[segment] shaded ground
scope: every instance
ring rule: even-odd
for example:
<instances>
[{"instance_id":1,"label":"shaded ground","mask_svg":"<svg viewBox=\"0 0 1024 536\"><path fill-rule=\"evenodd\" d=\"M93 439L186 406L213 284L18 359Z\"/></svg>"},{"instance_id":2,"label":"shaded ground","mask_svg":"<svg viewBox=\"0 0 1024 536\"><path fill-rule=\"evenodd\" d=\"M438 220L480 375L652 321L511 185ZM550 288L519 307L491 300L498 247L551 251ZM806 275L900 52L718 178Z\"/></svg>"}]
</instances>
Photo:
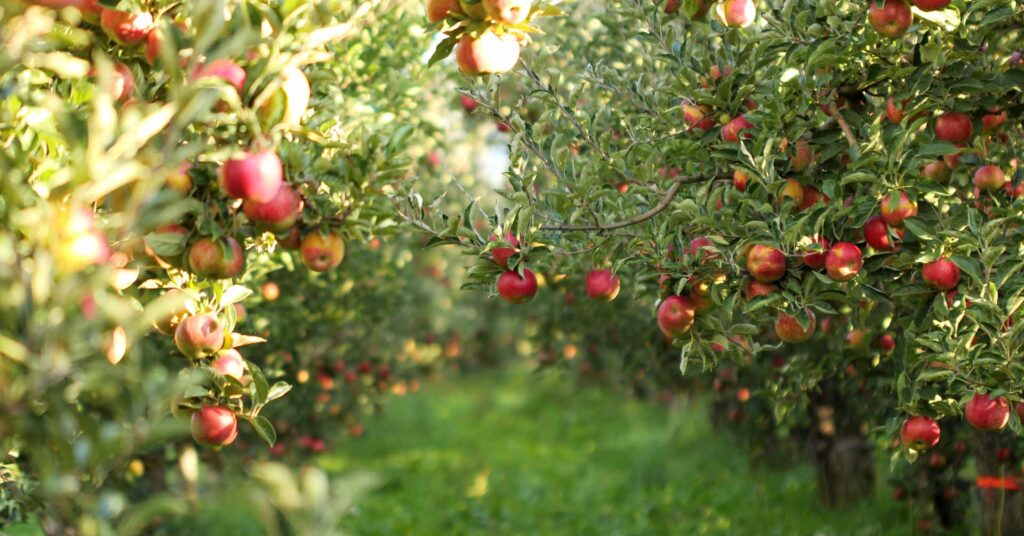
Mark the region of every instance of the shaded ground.
<instances>
[{"instance_id":1,"label":"shaded ground","mask_svg":"<svg viewBox=\"0 0 1024 536\"><path fill-rule=\"evenodd\" d=\"M368 425L368 435L360 441L348 441L320 461L334 472L363 468L380 472L385 486L364 499L343 524L352 535L401 534L431 535L482 534L623 535L680 534L837 535L911 533L907 514L884 493L852 510L826 511L816 503L811 467L805 465L784 471L749 468L745 454L727 437L714 436L700 407L667 408L638 403L597 389L578 389L553 375L504 374L459 378L428 386L417 395L393 400L382 416Z\"/></svg>"}]
</instances>

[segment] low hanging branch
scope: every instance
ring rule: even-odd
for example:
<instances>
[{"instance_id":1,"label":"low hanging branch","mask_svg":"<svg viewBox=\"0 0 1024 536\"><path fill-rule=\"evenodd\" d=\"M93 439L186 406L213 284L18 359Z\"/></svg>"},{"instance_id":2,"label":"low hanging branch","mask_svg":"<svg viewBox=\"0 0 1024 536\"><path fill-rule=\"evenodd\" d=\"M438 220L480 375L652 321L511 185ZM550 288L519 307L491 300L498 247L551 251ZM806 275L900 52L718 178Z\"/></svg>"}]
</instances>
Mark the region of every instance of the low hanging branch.
<instances>
[{"instance_id":1,"label":"low hanging branch","mask_svg":"<svg viewBox=\"0 0 1024 536\"><path fill-rule=\"evenodd\" d=\"M634 217L614 223L585 225L570 225L566 224L552 225L542 225L540 230L545 231L608 231L623 228L643 222L653 217L667 208L682 186L688 184L710 180L715 176L696 176L694 177L681 177L675 180L656 205L650 209Z\"/></svg>"}]
</instances>

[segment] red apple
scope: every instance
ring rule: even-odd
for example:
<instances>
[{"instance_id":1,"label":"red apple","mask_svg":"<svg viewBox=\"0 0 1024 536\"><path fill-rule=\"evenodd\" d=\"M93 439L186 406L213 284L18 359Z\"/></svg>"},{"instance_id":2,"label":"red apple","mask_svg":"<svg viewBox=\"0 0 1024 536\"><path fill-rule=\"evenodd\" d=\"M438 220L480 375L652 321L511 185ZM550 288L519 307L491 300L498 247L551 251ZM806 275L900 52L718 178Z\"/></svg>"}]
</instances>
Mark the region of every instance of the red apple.
<instances>
[{"instance_id":1,"label":"red apple","mask_svg":"<svg viewBox=\"0 0 1024 536\"><path fill-rule=\"evenodd\" d=\"M881 217L877 216L873 216L865 222L863 230L864 236L869 246L879 251L890 251L896 248L889 235L889 227Z\"/></svg>"},{"instance_id":2,"label":"red apple","mask_svg":"<svg viewBox=\"0 0 1024 536\"><path fill-rule=\"evenodd\" d=\"M592 270L587 274L585 282L587 295L593 300L606 301L612 301L617 295L620 289L620 279L613 274L610 270Z\"/></svg>"},{"instance_id":3,"label":"red apple","mask_svg":"<svg viewBox=\"0 0 1024 536\"><path fill-rule=\"evenodd\" d=\"M237 438L237 418L231 410L222 406L204 406L192 414L191 421L191 433L196 442L206 446L221 447L231 444Z\"/></svg>"},{"instance_id":4,"label":"red apple","mask_svg":"<svg viewBox=\"0 0 1024 536\"><path fill-rule=\"evenodd\" d=\"M664 13L669 14L673 14L677 12L679 7L682 0L666 0L664 8Z\"/></svg>"},{"instance_id":5,"label":"red apple","mask_svg":"<svg viewBox=\"0 0 1024 536\"><path fill-rule=\"evenodd\" d=\"M467 75L499 74L507 72L513 69L518 61L520 53L520 44L512 34L504 34L500 36L487 30L478 39L474 39L468 35L463 36L459 41L456 51L456 60L462 72Z\"/></svg>"},{"instance_id":6,"label":"red apple","mask_svg":"<svg viewBox=\"0 0 1024 536\"><path fill-rule=\"evenodd\" d=\"M922 11L934 11L944 9L952 0L912 0L915 6Z\"/></svg>"},{"instance_id":7,"label":"red apple","mask_svg":"<svg viewBox=\"0 0 1024 536\"><path fill-rule=\"evenodd\" d=\"M460 103L464 110L468 113L472 112L478 107L478 102L471 97L464 95L460 95Z\"/></svg>"},{"instance_id":8,"label":"red apple","mask_svg":"<svg viewBox=\"0 0 1024 536\"><path fill-rule=\"evenodd\" d=\"M875 342L878 347L880 348L883 353L887 353L893 350L896 346L896 342L892 334L884 333L879 335Z\"/></svg>"},{"instance_id":9,"label":"red apple","mask_svg":"<svg viewBox=\"0 0 1024 536\"><path fill-rule=\"evenodd\" d=\"M428 21L432 23L440 21L452 14L461 14L462 12L458 0L428 0L426 9Z\"/></svg>"},{"instance_id":10,"label":"red apple","mask_svg":"<svg viewBox=\"0 0 1024 536\"><path fill-rule=\"evenodd\" d=\"M761 244L753 245L747 255L747 269L752 278L762 283L770 283L780 279L786 274L786 255L781 251L773 247Z\"/></svg>"},{"instance_id":11,"label":"red apple","mask_svg":"<svg viewBox=\"0 0 1024 536\"><path fill-rule=\"evenodd\" d=\"M856 276L862 268L862 254L859 248L855 245L849 242L841 242L832 245L825 258L825 265L826 271L831 278L837 281L848 281Z\"/></svg>"},{"instance_id":12,"label":"red apple","mask_svg":"<svg viewBox=\"0 0 1024 536\"><path fill-rule=\"evenodd\" d=\"M965 143L969 140L973 132L973 128L971 120L969 116L963 113L957 112L948 112L939 116L935 121L934 129L936 137L941 140L956 144Z\"/></svg>"},{"instance_id":13,"label":"red apple","mask_svg":"<svg viewBox=\"0 0 1024 536\"><path fill-rule=\"evenodd\" d=\"M532 0L482 0L483 5L485 12L489 18L501 23L511 25L519 24L525 21L531 12L532 4Z\"/></svg>"},{"instance_id":14,"label":"red apple","mask_svg":"<svg viewBox=\"0 0 1024 536\"><path fill-rule=\"evenodd\" d=\"M123 63L116 64L112 73L111 89L111 93L115 100L120 101L128 101L133 95L136 87L134 76L129 67Z\"/></svg>"},{"instance_id":15,"label":"red apple","mask_svg":"<svg viewBox=\"0 0 1024 536\"><path fill-rule=\"evenodd\" d=\"M946 184L951 177L952 171L944 160L937 160L923 166L922 171L922 175L935 182L941 184Z\"/></svg>"},{"instance_id":16,"label":"red apple","mask_svg":"<svg viewBox=\"0 0 1024 536\"><path fill-rule=\"evenodd\" d=\"M746 119L744 115L739 115L731 120L722 127L721 134L722 140L728 142L738 142L742 134L743 139L748 139L752 136L749 130L755 126Z\"/></svg>"},{"instance_id":17,"label":"red apple","mask_svg":"<svg viewBox=\"0 0 1024 536\"><path fill-rule=\"evenodd\" d=\"M491 250L491 256L493 261L499 266L507 269L508 265L509 259L518 252L519 241L515 235L511 233L507 233L504 241L512 245L509 247L504 247L506 246L497 247ZM490 240L497 240L496 236L492 235Z\"/></svg>"},{"instance_id":18,"label":"red apple","mask_svg":"<svg viewBox=\"0 0 1024 536\"><path fill-rule=\"evenodd\" d=\"M997 165L986 165L977 169L974 175L973 180L974 185L980 190L985 191L993 191L1003 187L1006 182L1006 177L1002 170Z\"/></svg>"},{"instance_id":19,"label":"red apple","mask_svg":"<svg viewBox=\"0 0 1024 536\"><path fill-rule=\"evenodd\" d=\"M1003 397L991 398L988 394L980 393L975 393L965 406L964 411L967 420L974 427L980 430L1000 430L1008 424L1010 409L1007 400Z\"/></svg>"},{"instance_id":20,"label":"red apple","mask_svg":"<svg viewBox=\"0 0 1024 536\"><path fill-rule=\"evenodd\" d=\"M908 447L918 451L924 451L938 444L940 440L941 432L939 425L932 418L925 416L912 416L906 420L901 429L900 436L902 442Z\"/></svg>"},{"instance_id":21,"label":"red apple","mask_svg":"<svg viewBox=\"0 0 1024 536\"><path fill-rule=\"evenodd\" d=\"M719 258L719 254L716 252L714 244L706 237L698 237L691 240L689 246L685 250L686 254L700 259L702 262Z\"/></svg>"},{"instance_id":22,"label":"red apple","mask_svg":"<svg viewBox=\"0 0 1024 536\"><path fill-rule=\"evenodd\" d=\"M761 296L768 296L777 290L776 286L771 284L763 283L756 280L750 280L745 288L746 301Z\"/></svg>"},{"instance_id":23,"label":"red apple","mask_svg":"<svg viewBox=\"0 0 1024 536\"><path fill-rule=\"evenodd\" d=\"M341 237L330 231L323 233L314 231L307 234L300 244L300 255L303 262L311 271L324 272L339 266L344 258L345 246Z\"/></svg>"},{"instance_id":24,"label":"red apple","mask_svg":"<svg viewBox=\"0 0 1024 536\"><path fill-rule=\"evenodd\" d=\"M728 27L735 28L745 28L751 25L754 21L756 17L756 6L754 0L725 0L720 3L716 9L716 14L719 22Z\"/></svg>"},{"instance_id":25,"label":"red apple","mask_svg":"<svg viewBox=\"0 0 1024 536\"><path fill-rule=\"evenodd\" d=\"M954 288L958 285L960 278L960 270L957 264L948 258L938 258L940 259L924 264L922 270L922 275L925 281L935 288L941 290L950 290Z\"/></svg>"},{"instance_id":26,"label":"red apple","mask_svg":"<svg viewBox=\"0 0 1024 536\"><path fill-rule=\"evenodd\" d=\"M302 232L300 227L296 225L292 227L285 233L283 233L277 237L278 244L283 248L287 250L296 250L300 249L302 240Z\"/></svg>"},{"instance_id":27,"label":"red apple","mask_svg":"<svg viewBox=\"0 0 1024 536\"><path fill-rule=\"evenodd\" d=\"M178 349L187 357L197 359L215 355L224 347L224 334L222 326L215 316L206 314L197 314L184 319L175 330L174 341Z\"/></svg>"},{"instance_id":28,"label":"red apple","mask_svg":"<svg viewBox=\"0 0 1024 536\"><path fill-rule=\"evenodd\" d=\"M802 258L803 263L809 267L816 270L825 266L826 253L829 251L830 241L821 235L808 238L810 244L818 244L821 248L821 252L811 251L804 254Z\"/></svg>"},{"instance_id":29,"label":"red apple","mask_svg":"<svg viewBox=\"0 0 1024 536\"><path fill-rule=\"evenodd\" d=\"M749 179L749 175L742 171L738 169L734 171L733 178L733 184L736 189L744 192L747 190L747 186Z\"/></svg>"},{"instance_id":30,"label":"red apple","mask_svg":"<svg viewBox=\"0 0 1024 536\"><path fill-rule=\"evenodd\" d=\"M829 197L821 193L816 187L810 185L806 185L802 187L801 197L799 201L799 206L801 210L805 210L820 202L827 203L831 201Z\"/></svg>"},{"instance_id":31,"label":"red apple","mask_svg":"<svg viewBox=\"0 0 1024 536\"><path fill-rule=\"evenodd\" d=\"M1005 110L1000 112L995 110L991 113L983 115L981 122L981 131L986 134L991 134L1000 131L1003 125L1008 119L1008 114Z\"/></svg>"},{"instance_id":32,"label":"red apple","mask_svg":"<svg viewBox=\"0 0 1024 536\"><path fill-rule=\"evenodd\" d=\"M800 343L808 340L815 331L815 316L810 309L804 309L810 321L806 328L801 327L796 317L792 316L780 311L777 317L774 327L776 335L784 342L791 343Z\"/></svg>"},{"instance_id":33,"label":"red apple","mask_svg":"<svg viewBox=\"0 0 1024 536\"><path fill-rule=\"evenodd\" d=\"M711 129L714 125L714 120L711 114L711 110L706 106L694 104L688 101L684 101L682 105L683 115L684 121L690 129L696 129L704 131Z\"/></svg>"},{"instance_id":34,"label":"red apple","mask_svg":"<svg viewBox=\"0 0 1024 536\"><path fill-rule=\"evenodd\" d=\"M894 99L891 95L886 102L886 115L890 122L897 124L901 122L904 116L903 109L895 103ZM906 107L907 101L903 101L901 105Z\"/></svg>"},{"instance_id":35,"label":"red apple","mask_svg":"<svg viewBox=\"0 0 1024 536\"><path fill-rule=\"evenodd\" d=\"M132 13L104 8L100 13L100 24L103 30L114 40L123 45L137 45L145 39L153 24L153 16L147 12L140 12Z\"/></svg>"},{"instance_id":36,"label":"red apple","mask_svg":"<svg viewBox=\"0 0 1024 536\"><path fill-rule=\"evenodd\" d=\"M148 63L152 65L156 63L160 55L162 48L166 46L172 46L177 47L177 45L172 37L172 30L169 26L154 25L147 35L146 40L146 44L144 53ZM173 26L183 33L188 30L187 26L182 22L174 22ZM175 57L178 53L175 49ZM170 41L166 40L171 37Z\"/></svg>"},{"instance_id":37,"label":"red apple","mask_svg":"<svg viewBox=\"0 0 1024 536\"><path fill-rule=\"evenodd\" d=\"M916 203L907 196L905 192L899 192L898 200L894 201L889 193L882 198L880 205L881 215L886 224L893 226L899 226L905 219L917 216L918 210Z\"/></svg>"},{"instance_id":38,"label":"red apple","mask_svg":"<svg viewBox=\"0 0 1024 536\"><path fill-rule=\"evenodd\" d=\"M660 329L666 337L674 339L679 338L689 330L693 323L696 312L694 307L690 300L685 297L673 295L665 298L659 306L657 312L657 319Z\"/></svg>"},{"instance_id":39,"label":"red apple","mask_svg":"<svg viewBox=\"0 0 1024 536\"><path fill-rule=\"evenodd\" d=\"M241 380L247 371L248 367L245 361L239 352L234 349L227 349L220 352L210 366L223 375Z\"/></svg>"},{"instance_id":40,"label":"red apple","mask_svg":"<svg viewBox=\"0 0 1024 536\"><path fill-rule=\"evenodd\" d=\"M223 189L229 197L238 198L258 203L268 203L273 200L283 185L283 169L281 161L275 152L271 150L265 150L259 152L249 153L239 158L226 161L220 168L220 182Z\"/></svg>"},{"instance_id":41,"label":"red apple","mask_svg":"<svg viewBox=\"0 0 1024 536\"><path fill-rule=\"evenodd\" d=\"M224 279L237 277L243 272L245 265L245 254L240 244L235 238L229 236L216 239L209 237L201 238L194 243L189 250L187 258L189 271L199 276L214 279Z\"/></svg>"},{"instance_id":42,"label":"red apple","mask_svg":"<svg viewBox=\"0 0 1024 536\"><path fill-rule=\"evenodd\" d=\"M903 0L885 0L881 2L877 0L872 0L868 10L868 22L881 36L893 39L901 37L912 23L913 16L910 6Z\"/></svg>"},{"instance_id":43,"label":"red apple","mask_svg":"<svg viewBox=\"0 0 1024 536\"><path fill-rule=\"evenodd\" d=\"M192 80L197 80L205 78L217 78L222 80L235 88L239 95L242 95L247 75L246 71L236 63L227 59L218 59L206 64L202 65L196 69L192 75Z\"/></svg>"},{"instance_id":44,"label":"red apple","mask_svg":"<svg viewBox=\"0 0 1024 536\"><path fill-rule=\"evenodd\" d=\"M261 289L261 293L264 299L271 302L277 300L280 296L280 288L278 284L272 281L267 281L262 285Z\"/></svg>"},{"instance_id":45,"label":"red apple","mask_svg":"<svg viewBox=\"0 0 1024 536\"><path fill-rule=\"evenodd\" d=\"M274 232L283 232L293 227L302 213L304 202L298 193L287 184L282 184L277 194L268 203L259 203L247 200L243 202L242 208L247 218L258 227Z\"/></svg>"},{"instance_id":46,"label":"red apple","mask_svg":"<svg viewBox=\"0 0 1024 536\"><path fill-rule=\"evenodd\" d=\"M537 279L533 272L528 269L524 269L522 275L515 271L505 271L498 277L497 284L497 290L499 295L508 302L517 304L524 303L531 300L535 295L537 291Z\"/></svg>"}]
</instances>

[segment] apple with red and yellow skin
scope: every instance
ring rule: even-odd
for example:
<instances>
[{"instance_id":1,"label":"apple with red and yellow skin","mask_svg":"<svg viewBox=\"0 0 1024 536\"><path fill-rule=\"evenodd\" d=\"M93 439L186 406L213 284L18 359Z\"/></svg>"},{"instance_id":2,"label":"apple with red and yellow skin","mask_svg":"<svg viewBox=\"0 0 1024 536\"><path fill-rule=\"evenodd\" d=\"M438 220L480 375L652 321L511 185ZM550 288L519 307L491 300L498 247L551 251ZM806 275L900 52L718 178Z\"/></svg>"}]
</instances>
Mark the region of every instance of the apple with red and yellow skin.
<instances>
[{"instance_id":1,"label":"apple with red and yellow skin","mask_svg":"<svg viewBox=\"0 0 1024 536\"><path fill-rule=\"evenodd\" d=\"M246 70L232 60L224 59L218 59L199 66L193 73L191 78L193 81L205 78L216 78L221 80L234 87L240 96L243 94L247 75Z\"/></svg>"},{"instance_id":2,"label":"apple with red and yellow skin","mask_svg":"<svg viewBox=\"0 0 1024 536\"><path fill-rule=\"evenodd\" d=\"M1007 400L1003 397L992 398L986 393L975 393L965 406L964 411L967 421L976 429L989 431L1002 429L1008 423L1010 410Z\"/></svg>"},{"instance_id":3,"label":"apple with red and yellow skin","mask_svg":"<svg viewBox=\"0 0 1024 536\"><path fill-rule=\"evenodd\" d=\"M144 41L154 22L152 15L146 11L133 13L103 8L100 13L100 23L101 27L109 37L122 45L136 45Z\"/></svg>"},{"instance_id":4,"label":"apple with red and yellow skin","mask_svg":"<svg viewBox=\"0 0 1024 536\"><path fill-rule=\"evenodd\" d=\"M242 273L245 267L245 254L239 242L234 237L226 236L218 239L210 237L199 238L190 248L187 257L189 271L201 277L216 279L224 279L237 277Z\"/></svg>"},{"instance_id":5,"label":"apple with red and yellow skin","mask_svg":"<svg viewBox=\"0 0 1024 536\"><path fill-rule=\"evenodd\" d=\"M866 333L864 329L855 328L846 333L845 338L846 345L852 348L861 349L865 347L866 343Z\"/></svg>"},{"instance_id":6,"label":"apple with red and yellow skin","mask_svg":"<svg viewBox=\"0 0 1024 536\"><path fill-rule=\"evenodd\" d=\"M257 110L257 116L264 128L269 129L276 125L291 127L300 125L309 105L311 94L311 89L307 78L300 68L293 66L288 66L282 70L278 77L280 85L267 100L263 102Z\"/></svg>"},{"instance_id":7,"label":"apple with red and yellow skin","mask_svg":"<svg viewBox=\"0 0 1024 536\"><path fill-rule=\"evenodd\" d=\"M698 237L691 240L689 246L685 248L685 253L699 259L703 262L710 260L718 259L719 255L715 250L714 244L706 237Z\"/></svg>"},{"instance_id":8,"label":"apple with red and yellow skin","mask_svg":"<svg viewBox=\"0 0 1024 536\"><path fill-rule=\"evenodd\" d=\"M688 298L676 295L666 297L657 309L657 319L659 327L665 336L671 339L679 338L688 331L693 324L696 312L694 305Z\"/></svg>"},{"instance_id":9,"label":"apple with red and yellow skin","mask_svg":"<svg viewBox=\"0 0 1024 536\"><path fill-rule=\"evenodd\" d=\"M731 28L745 28L751 25L756 18L757 11L754 0L724 0L716 6L716 15L720 23Z\"/></svg>"},{"instance_id":10,"label":"apple with red and yellow skin","mask_svg":"<svg viewBox=\"0 0 1024 536\"><path fill-rule=\"evenodd\" d=\"M709 107L684 101L682 106L684 120L690 129L696 129L704 131L711 129L714 125L714 121Z\"/></svg>"},{"instance_id":11,"label":"apple with red and yellow skin","mask_svg":"<svg viewBox=\"0 0 1024 536\"><path fill-rule=\"evenodd\" d=\"M809 309L805 309L809 321L806 328L801 327L796 317L780 311L774 325L775 332L779 339L788 343L798 343L807 341L815 331L816 322L814 313Z\"/></svg>"},{"instance_id":12,"label":"apple with red and yellow skin","mask_svg":"<svg viewBox=\"0 0 1024 536\"><path fill-rule=\"evenodd\" d=\"M510 303L519 304L528 302L536 295L538 284L535 274L530 270L524 268L522 275L515 271L506 271L499 275L497 282L497 289L499 296Z\"/></svg>"},{"instance_id":13,"label":"apple with red and yellow skin","mask_svg":"<svg viewBox=\"0 0 1024 536\"><path fill-rule=\"evenodd\" d=\"M485 12L487 17L501 23L509 25L515 25L524 22L530 14L532 6L532 0L482 0Z\"/></svg>"},{"instance_id":14,"label":"apple with red and yellow skin","mask_svg":"<svg viewBox=\"0 0 1024 536\"><path fill-rule=\"evenodd\" d=\"M238 433L237 418L231 410L222 406L210 406L206 405L194 412L191 418L191 432L195 441L203 446L222 447L231 444L236 438Z\"/></svg>"},{"instance_id":15,"label":"apple with red and yellow skin","mask_svg":"<svg viewBox=\"0 0 1024 536\"><path fill-rule=\"evenodd\" d=\"M934 288L940 290L950 290L956 287L960 281L961 273L957 264L948 258L939 258L937 260L924 264L922 268L922 278Z\"/></svg>"},{"instance_id":16,"label":"apple with red and yellow skin","mask_svg":"<svg viewBox=\"0 0 1024 536\"><path fill-rule=\"evenodd\" d=\"M798 138L794 144L794 153L790 160L790 169L793 171L801 172L807 169L813 161L813 152L808 141L803 138Z\"/></svg>"},{"instance_id":17,"label":"apple with red and yellow skin","mask_svg":"<svg viewBox=\"0 0 1024 536\"><path fill-rule=\"evenodd\" d=\"M1001 112L997 110L990 113L983 115L981 122L981 129L982 133L989 134L995 133L1001 131L1003 124L1008 120L1008 114L1005 110Z\"/></svg>"},{"instance_id":18,"label":"apple with red and yellow skin","mask_svg":"<svg viewBox=\"0 0 1024 536\"><path fill-rule=\"evenodd\" d=\"M851 280L858 274L862 267L863 262L861 250L854 244L849 242L840 242L832 245L825 257L825 268L828 275L834 280L842 282Z\"/></svg>"},{"instance_id":19,"label":"apple with red and yellow skin","mask_svg":"<svg viewBox=\"0 0 1024 536\"><path fill-rule=\"evenodd\" d=\"M745 139L749 139L752 135L750 131L754 126L743 114L731 119L722 127L721 134L722 140L726 142L738 142L741 136Z\"/></svg>"},{"instance_id":20,"label":"apple with red and yellow skin","mask_svg":"<svg viewBox=\"0 0 1024 536\"><path fill-rule=\"evenodd\" d=\"M301 258L304 264L311 270L319 272L324 272L339 266L344 258L345 246L341 237L334 233L329 231L325 233L315 231L308 233L302 241L299 249Z\"/></svg>"},{"instance_id":21,"label":"apple with red and yellow skin","mask_svg":"<svg viewBox=\"0 0 1024 536\"><path fill-rule=\"evenodd\" d=\"M922 11L934 11L943 9L950 4L951 0L912 0L915 6Z\"/></svg>"},{"instance_id":22,"label":"apple with red and yellow skin","mask_svg":"<svg viewBox=\"0 0 1024 536\"><path fill-rule=\"evenodd\" d=\"M810 245L819 245L822 251L809 251L802 256L802 262L809 267L816 270L825 266L825 258L830 246L830 240L820 235L812 237L806 237L801 242Z\"/></svg>"},{"instance_id":23,"label":"apple with red and yellow skin","mask_svg":"<svg viewBox=\"0 0 1024 536\"><path fill-rule=\"evenodd\" d=\"M467 75L501 74L512 70L518 61L520 54L520 45L516 38L510 34L502 34L501 36L489 31L474 39L468 35L463 36L458 43L456 50L456 61L463 73Z\"/></svg>"},{"instance_id":24,"label":"apple with red and yellow skin","mask_svg":"<svg viewBox=\"0 0 1024 536\"><path fill-rule=\"evenodd\" d=\"M994 191L1003 187L1006 182L1006 177L1000 167L993 165L986 165L977 169L973 177L973 183L979 190L986 191Z\"/></svg>"},{"instance_id":25,"label":"apple with red and yellow skin","mask_svg":"<svg viewBox=\"0 0 1024 536\"><path fill-rule=\"evenodd\" d=\"M208 314L197 314L184 319L178 325L175 331L174 340L177 347L185 356L195 359L204 358L218 353L224 346L225 339L223 328L216 316Z\"/></svg>"},{"instance_id":26,"label":"apple with red and yellow skin","mask_svg":"<svg viewBox=\"0 0 1024 536\"><path fill-rule=\"evenodd\" d=\"M134 76L129 67L123 63L117 63L113 69L110 92L116 101L127 101L133 96L136 86Z\"/></svg>"},{"instance_id":27,"label":"apple with red and yellow skin","mask_svg":"<svg viewBox=\"0 0 1024 536\"><path fill-rule=\"evenodd\" d=\"M910 6L903 0L872 0L868 9L868 22L879 35L892 39L902 37L912 23L913 16Z\"/></svg>"},{"instance_id":28,"label":"apple with red and yellow skin","mask_svg":"<svg viewBox=\"0 0 1024 536\"><path fill-rule=\"evenodd\" d=\"M300 195L291 187L287 184L283 184L275 197L266 203L258 203L248 200L244 201L242 207L244 213L249 220L262 229L277 233L284 232L293 227L302 213L304 202Z\"/></svg>"},{"instance_id":29,"label":"apple with red and yellow skin","mask_svg":"<svg viewBox=\"0 0 1024 536\"><path fill-rule=\"evenodd\" d=\"M241 199L257 203L267 203L273 200L283 185L283 169L281 161L277 154L271 150L248 153L238 158L228 160L221 166L219 174L221 187L229 197Z\"/></svg>"},{"instance_id":30,"label":"apple with red and yellow skin","mask_svg":"<svg viewBox=\"0 0 1024 536\"><path fill-rule=\"evenodd\" d=\"M889 121L894 124L899 124L903 119L904 115L903 108L908 104L908 100L902 101L901 105L898 107L892 95L886 100L886 115Z\"/></svg>"},{"instance_id":31,"label":"apple with red and yellow skin","mask_svg":"<svg viewBox=\"0 0 1024 536\"><path fill-rule=\"evenodd\" d=\"M458 0L428 0L426 11L428 21L432 23L440 21L446 18L451 14L462 14L462 10L459 4Z\"/></svg>"},{"instance_id":32,"label":"apple with red and yellow skin","mask_svg":"<svg viewBox=\"0 0 1024 536\"><path fill-rule=\"evenodd\" d=\"M747 269L753 279L762 283L771 283L780 279L786 274L786 255L780 250L771 246L760 244L755 244L751 248L747 255L747 259L746 263Z\"/></svg>"},{"instance_id":33,"label":"apple with red and yellow skin","mask_svg":"<svg viewBox=\"0 0 1024 536\"><path fill-rule=\"evenodd\" d=\"M211 363L211 367L224 376L231 377L237 380L241 381L248 369L248 367L242 355L235 349L227 349L219 352L216 359Z\"/></svg>"},{"instance_id":34,"label":"apple with red and yellow skin","mask_svg":"<svg viewBox=\"0 0 1024 536\"><path fill-rule=\"evenodd\" d=\"M907 196L905 192L899 192L899 195L894 202L890 193L883 197L880 204L880 210L882 219L889 225L894 226L899 226L905 219L917 216L918 212L917 204Z\"/></svg>"},{"instance_id":35,"label":"apple with red and yellow skin","mask_svg":"<svg viewBox=\"0 0 1024 536\"><path fill-rule=\"evenodd\" d=\"M921 415L916 415L909 418L904 421L899 433L900 440L903 444L912 449L918 451L925 451L939 444L942 435L942 431L939 427L939 423L932 418Z\"/></svg>"},{"instance_id":36,"label":"apple with red and yellow skin","mask_svg":"<svg viewBox=\"0 0 1024 536\"><path fill-rule=\"evenodd\" d=\"M193 187L193 183L189 173L192 165L188 162L183 162L177 169L169 173L166 178L165 183L167 187L180 193L186 195L190 193Z\"/></svg>"},{"instance_id":37,"label":"apple with red and yellow skin","mask_svg":"<svg viewBox=\"0 0 1024 536\"><path fill-rule=\"evenodd\" d=\"M896 247L889 235L889 227L881 217L877 216L873 216L866 221L863 229L864 237L869 246L878 251L892 251Z\"/></svg>"},{"instance_id":38,"label":"apple with red and yellow skin","mask_svg":"<svg viewBox=\"0 0 1024 536\"><path fill-rule=\"evenodd\" d=\"M261 290L261 294L263 298L267 301L276 301L280 296L280 288L278 284L272 281L267 281L262 285Z\"/></svg>"},{"instance_id":39,"label":"apple with red and yellow skin","mask_svg":"<svg viewBox=\"0 0 1024 536\"><path fill-rule=\"evenodd\" d=\"M747 191L747 185L749 180L749 176L746 172L736 169L733 174L733 184L736 189L743 192Z\"/></svg>"},{"instance_id":40,"label":"apple with red and yellow skin","mask_svg":"<svg viewBox=\"0 0 1024 536\"><path fill-rule=\"evenodd\" d=\"M948 183L953 172L944 160L937 160L926 164L922 168L922 175L927 178L937 183L942 184Z\"/></svg>"},{"instance_id":41,"label":"apple with red and yellow skin","mask_svg":"<svg viewBox=\"0 0 1024 536\"><path fill-rule=\"evenodd\" d=\"M620 278L616 276L609 270L591 270L587 275L585 279L586 293L591 299L601 301L611 301L616 297L619 292L621 284Z\"/></svg>"},{"instance_id":42,"label":"apple with red and yellow skin","mask_svg":"<svg viewBox=\"0 0 1024 536\"><path fill-rule=\"evenodd\" d=\"M798 208L803 203L804 193L804 189L800 182L793 178L787 178L782 188L779 193L778 203L781 205L787 198L792 199Z\"/></svg>"},{"instance_id":43,"label":"apple with red and yellow skin","mask_svg":"<svg viewBox=\"0 0 1024 536\"><path fill-rule=\"evenodd\" d=\"M964 113L956 112L946 112L935 119L934 130L936 137L940 140L956 144L966 143L970 139L973 132L973 126L970 117Z\"/></svg>"}]
</instances>

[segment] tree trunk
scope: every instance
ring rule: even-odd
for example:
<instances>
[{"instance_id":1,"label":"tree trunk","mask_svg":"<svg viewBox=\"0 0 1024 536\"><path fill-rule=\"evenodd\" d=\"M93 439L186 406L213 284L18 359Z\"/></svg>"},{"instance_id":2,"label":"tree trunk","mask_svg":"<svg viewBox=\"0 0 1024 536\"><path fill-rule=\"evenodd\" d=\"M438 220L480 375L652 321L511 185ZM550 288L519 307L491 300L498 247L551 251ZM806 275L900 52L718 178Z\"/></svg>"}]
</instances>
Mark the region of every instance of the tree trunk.
<instances>
[{"instance_id":1,"label":"tree trunk","mask_svg":"<svg viewBox=\"0 0 1024 536\"><path fill-rule=\"evenodd\" d=\"M976 491L984 534L988 536L1004 536L1024 534L1024 490L1003 489L999 487L983 487L979 486ZM1012 451L1014 437L1011 432L1004 433L990 432L976 432L974 436L975 461L979 477L993 477L1013 479L1020 485L1022 475L1019 467L1020 463ZM1003 460L999 459L999 451L1006 448L1010 455Z\"/></svg>"},{"instance_id":2,"label":"tree trunk","mask_svg":"<svg viewBox=\"0 0 1024 536\"><path fill-rule=\"evenodd\" d=\"M810 440L814 456L819 495L823 503L829 507L837 507L853 503L873 494L875 487L875 477L874 446L863 432L860 421L839 393L827 385L821 385L821 392L812 397L810 406L811 420L814 426Z\"/></svg>"}]
</instances>

